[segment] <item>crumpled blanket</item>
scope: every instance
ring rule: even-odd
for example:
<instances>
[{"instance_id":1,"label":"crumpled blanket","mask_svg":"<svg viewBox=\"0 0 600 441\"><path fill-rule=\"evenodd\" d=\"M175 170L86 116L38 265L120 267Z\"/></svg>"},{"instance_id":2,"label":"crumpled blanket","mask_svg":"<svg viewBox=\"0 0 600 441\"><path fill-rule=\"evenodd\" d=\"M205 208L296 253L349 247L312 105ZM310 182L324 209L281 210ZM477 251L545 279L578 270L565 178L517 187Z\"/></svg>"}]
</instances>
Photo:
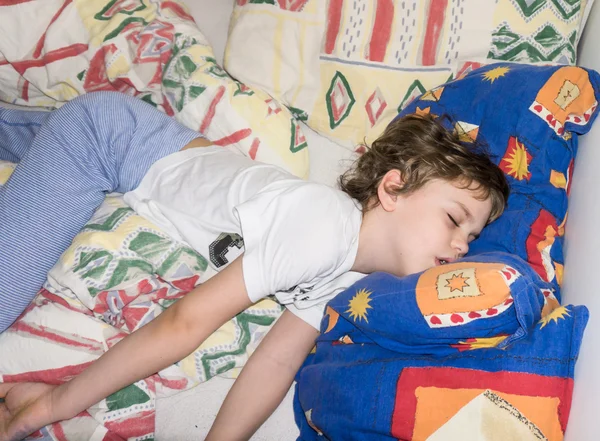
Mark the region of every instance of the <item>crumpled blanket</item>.
<instances>
[{"instance_id":1,"label":"crumpled blanket","mask_svg":"<svg viewBox=\"0 0 600 441\"><path fill-rule=\"evenodd\" d=\"M120 340L155 317L171 304L212 275L205 258L185 244L177 242L125 205L120 194L115 194L108 197L49 274L48 282L18 321L0 336L0 382L39 381L58 385L76 375ZM254 305L225 324L188 357L153 376L140 381L108 397L73 420L54 424L40 432L56 440L109 439L150 439L154 431L155 399L188 389L217 375L235 377L283 309L275 301L267 299ZM9 174L14 165L0 162L0 184Z\"/></svg>"}]
</instances>

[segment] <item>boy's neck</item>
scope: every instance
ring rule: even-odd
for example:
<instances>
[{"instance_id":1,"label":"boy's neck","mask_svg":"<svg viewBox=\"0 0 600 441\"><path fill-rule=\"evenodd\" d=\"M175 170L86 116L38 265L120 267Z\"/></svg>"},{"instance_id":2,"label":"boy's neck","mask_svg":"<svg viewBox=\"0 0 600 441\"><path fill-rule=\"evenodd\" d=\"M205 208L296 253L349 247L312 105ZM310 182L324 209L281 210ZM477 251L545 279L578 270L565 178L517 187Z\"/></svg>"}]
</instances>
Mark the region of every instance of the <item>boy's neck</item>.
<instances>
[{"instance_id":1,"label":"boy's neck","mask_svg":"<svg viewBox=\"0 0 600 441\"><path fill-rule=\"evenodd\" d=\"M354 263L352 267L352 271L368 274L378 271L385 271L383 263L385 260L385 255L384 251L387 240L383 231L377 227L378 223L376 219L384 215L380 207L375 207L364 213L359 234L357 255Z\"/></svg>"}]
</instances>

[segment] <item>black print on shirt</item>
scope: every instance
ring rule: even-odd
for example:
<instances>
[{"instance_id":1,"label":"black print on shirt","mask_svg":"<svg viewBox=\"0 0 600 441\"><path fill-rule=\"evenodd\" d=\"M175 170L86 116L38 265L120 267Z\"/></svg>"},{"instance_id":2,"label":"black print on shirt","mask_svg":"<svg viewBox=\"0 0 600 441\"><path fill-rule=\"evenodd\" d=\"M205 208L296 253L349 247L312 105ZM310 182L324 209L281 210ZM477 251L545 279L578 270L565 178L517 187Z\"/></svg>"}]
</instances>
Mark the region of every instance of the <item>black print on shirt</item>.
<instances>
[{"instance_id":1,"label":"black print on shirt","mask_svg":"<svg viewBox=\"0 0 600 441\"><path fill-rule=\"evenodd\" d=\"M239 234L233 233L221 233L216 240L211 243L209 247L209 253L211 262L218 268L219 268L229 263L226 256L230 248L236 247L237 249L241 249L244 245L243 239Z\"/></svg>"},{"instance_id":2,"label":"black print on shirt","mask_svg":"<svg viewBox=\"0 0 600 441\"><path fill-rule=\"evenodd\" d=\"M314 289L314 285L306 288L300 288L296 285L287 290L282 290L282 292L290 293L294 293L294 301L306 301L310 299L310 296L305 296L301 297L299 296L310 292Z\"/></svg>"}]
</instances>

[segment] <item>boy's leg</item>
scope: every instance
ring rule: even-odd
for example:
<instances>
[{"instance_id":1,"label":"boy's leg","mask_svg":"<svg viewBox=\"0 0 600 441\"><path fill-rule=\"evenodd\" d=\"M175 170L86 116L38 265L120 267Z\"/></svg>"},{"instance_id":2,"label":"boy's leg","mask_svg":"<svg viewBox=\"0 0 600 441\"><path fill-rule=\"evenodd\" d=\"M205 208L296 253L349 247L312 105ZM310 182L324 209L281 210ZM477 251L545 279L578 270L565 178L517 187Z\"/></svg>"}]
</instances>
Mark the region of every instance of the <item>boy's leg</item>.
<instances>
[{"instance_id":1,"label":"boy's leg","mask_svg":"<svg viewBox=\"0 0 600 441\"><path fill-rule=\"evenodd\" d=\"M37 111L32 111L0 107L0 160L4 160L12 162L19 162L28 149L43 122L51 112Z\"/></svg>"},{"instance_id":2,"label":"boy's leg","mask_svg":"<svg viewBox=\"0 0 600 441\"><path fill-rule=\"evenodd\" d=\"M79 97L50 114L41 126L30 147L6 185L0 189L0 332L6 329L29 304L45 280L48 272L103 200L107 192L125 192L135 188L152 164L161 158L182 148L200 134L181 125L143 101L117 93L99 92Z\"/></svg>"}]
</instances>

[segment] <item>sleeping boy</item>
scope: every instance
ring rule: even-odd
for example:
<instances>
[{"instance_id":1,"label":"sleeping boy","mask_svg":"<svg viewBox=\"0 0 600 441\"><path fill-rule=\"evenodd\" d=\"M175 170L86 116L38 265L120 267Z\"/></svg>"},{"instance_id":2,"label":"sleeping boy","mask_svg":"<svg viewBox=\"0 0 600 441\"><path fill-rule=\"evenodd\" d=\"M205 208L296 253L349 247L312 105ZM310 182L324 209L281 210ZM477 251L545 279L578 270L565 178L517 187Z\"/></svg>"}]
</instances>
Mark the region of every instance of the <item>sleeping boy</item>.
<instances>
[{"instance_id":1,"label":"sleeping boy","mask_svg":"<svg viewBox=\"0 0 600 441\"><path fill-rule=\"evenodd\" d=\"M142 101L116 93L101 92L84 95L49 114L0 110L0 159L20 161L13 175L0 191L0 332L6 329L31 302L48 271L110 191L125 192L125 201L136 211L209 258L218 274L186 295L150 323L123 339L77 377L59 386L36 383L0 384L0 441L20 439L49 423L71 418L112 393L187 356L227 320L271 293L287 308L242 371L224 403L210 433L208 440L248 439L282 400L303 360L314 345L326 302L363 275L380 270L402 277L454 261L468 253L469 242L502 213L508 197L508 186L503 174L486 154L466 145L431 117L408 116L395 120L340 180L340 189L301 180L275 166L255 162L234 151L214 145Z\"/></svg>"}]
</instances>

